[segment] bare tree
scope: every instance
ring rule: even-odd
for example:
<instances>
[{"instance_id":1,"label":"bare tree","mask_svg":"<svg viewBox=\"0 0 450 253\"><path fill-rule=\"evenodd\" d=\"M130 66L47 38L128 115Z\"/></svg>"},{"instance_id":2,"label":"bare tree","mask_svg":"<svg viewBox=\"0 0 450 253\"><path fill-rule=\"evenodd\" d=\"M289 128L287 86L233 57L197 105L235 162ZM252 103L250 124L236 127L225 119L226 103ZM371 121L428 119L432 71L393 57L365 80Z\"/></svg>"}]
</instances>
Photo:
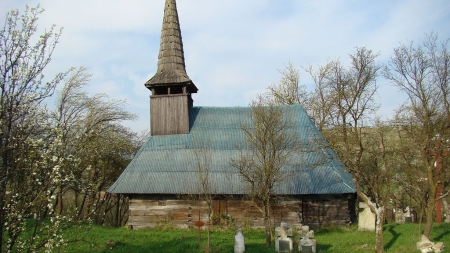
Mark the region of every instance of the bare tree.
<instances>
[{"instance_id":1,"label":"bare tree","mask_svg":"<svg viewBox=\"0 0 450 253\"><path fill-rule=\"evenodd\" d=\"M385 220L385 216L386 208L391 205L392 195L392 191L394 188L394 176L396 171L399 171L397 155L399 151L395 137L395 129L387 122L376 120L373 127L369 127L362 129L363 139L362 143L365 151L361 160L361 165L359 174L358 183L366 188L363 194L370 197L369 203L373 202L376 216L376 252L384 252L383 233L383 228Z\"/></svg>"},{"instance_id":2,"label":"bare tree","mask_svg":"<svg viewBox=\"0 0 450 253\"><path fill-rule=\"evenodd\" d=\"M249 114L249 123L241 126L244 133L248 146L243 149L239 157L231 160L231 166L237 168L248 188L247 192L250 199L263 214L266 237L266 246L270 247L272 237L270 220L271 208L270 202L274 192L280 184L288 180L289 174L282 170L289 163L292 154L297 151L298 139L298 134L293 128L293 123L286 117L283 107L276 106L272 104L266 105L260 96L257 100L252 102Z\"/></svg>"},{"instance_id":3,"label":"bare tree","mask_svg":"<svg viewBox=\"0 0 450 253\"><path fill-rule=\"evenodd\" d=\"M336 109L334 101L335 97L331 88L330 84L328 80L329 74L334 62L328 62L324 67L320 66L317 72L312 69L314 68L310 65L304 68L305 71L310 74L315 84L313 92L309 95L308 99L309 103L309 107L307 107L308 114L312 119L315 123L321 133L325 129L332 127L332 118L335 113L335 109Z\"/></svg>"},{"instance_id":4,"label":"bare tree","mask_svg":"<svg viewBox=\"0 0 450 253\"><path fill-rule=\"evenodd\" d=\"M305 86L300 84L300 77L299 70L294 67L292 63L289 62L287 66L286 65L284 69L278 70L281 75L281 79L275 84L270 85L268 88L268 92L261 97L267 98L270 103L274 103L276 105L286 105L301 104L305 107L307 107L308 99L308 94Z\"/></svg>"},{"instance_id":5,"label":"bare tree","mask_svg":"<svg viewBox=\"0 0 450 253\"><path fill-rule=\"evenodd\" d=\"M378 55L363 47L356 49L355 53L350 55L351 61L350 67L346 68L338 61L332 62L327 76L328 86L334 99L335 108L331 117L333 129L329 131L324 132L325 137L329 140L332 147L338 154L341 160L346 166L354 178L358 196L365 202L373 213L377 215L376 237L375 252L384 252L383 237L383 226L385 206L381 195L376 194L377 199L369 199L370 191L364 190L362 187L372 180L366 177L369 175L365 169L368 163L367 159L377 159L366 152L370 146L366 141L371 132L367 131L370 119L378 107L374 99L375 93L378 87L376 83L377 74L380 67L376 64L375 60ZM381 148L381 155L384 153L383 148L384 144L382 142L376 146ZM370 171L371 174L376 171ZM381 141L384 139L377 139Z\"/></svg>"},{"instance_id":6,"label":"bare tree","mask_svg":"<svg viewBox=\"0 0 450 253\"><path fill-rule=\"evenodd\" d=\"M211 177L212 163L212 159L213 153L209 142L198 140L200 139L194 139L193 142L192 155L190 160L194 167L197 174L198 181L196 184L196 196L199 201L204 201L207 206L207 214L208 218L207 223L207 252L209 252L211 248L211 230L212 222L211 218L213 214L213 201L217 194L217 189L213 179Z\"/></svg>"},{"instance_id":7,"label":"bare tree","mask_svg":"<svg viewBox=\"0 0 450 253\"><path fill-rule=\"evenodd\" d=\"M136 141L136 134L120 125L121 121L128 120L133 120L136 116L124 110L124 101L110 100L103 94L98 94L91 97L85 92L84 88L89 83L91 75L85 67L81 67L70 75L61 91L58 93L56 110L52 114L53 125L61 131L61 144L59 150L60 156L70 154L73 159L65 163L62 168L63 177L71 179L58 186L58 197L56 203L56 211L59 215L64 209L63 196L68 192L74 193L73 206L78 207L78 218L85 219L95 214L95 221L102 223L106 214L100 211L103 207L104 200L98 196L119 176L138 148Z\"/></svg>"},{"instance_id":8,"label":"bare tree","mask_svg":"<svg viewBox=\"0 0 450 253\"><path fill-rule=\"evenodd\" d=\"M349 67L345 67L339 60L331 61L316 71L310 66L303 69L311 75L315 83L315 90L303 101L299 101L306 107L309 114L321 132L329 142L331 147L335 150L354 178L358 196L366 202L373 213L377 215L377 252L383 252L383 237L382 232L384 209L384 204L387 198L385 189L389 183L388 180L382 181L378 180L391 173L388 167L387 148L384 134L369 130L369 126L378 107L374 96L378 87L376 83L377 74L380 67L376 64L375 60L378 55L363 47L355 49L355 53L350 55L351 63ZM369 196L375 199L370 200ZM297 73L292 70L292 74ZM367 169L371 168L370 173Z\"/></svg>"},{"instance_id":9,"label":"bare tree","mask_svg":"<svg viewBox=\"0 0 450 253\"><path fill-rule=\"evenodd\" d=\"M435 169L434 162L443 154L443 145L438 145L439 141L449 139L450 133L449 103L450 75L450 55L448 49L448 40L439 43L437 34L431 33L419 44L410 43L401 45L394 49L394 53L384 71L384 76L408 96L408 103L403 107L403 124L413 123L413 127L409 128L409 138L414 141L414 145L418 148L420 159L420 173L427 181L429 197L427 204L426 224L423 234L429 238L433 224L433 214L436 202L441 197L439 191L443 178L440 177L440 172Z\"/></svg>"},{"instance_id":10,"label":"bare tree","mask_svg":"<svg viewBox=\"0 0 450 253\"><path fill-rule=\"evenodd\" d=\"M396 174L395 180L399 187L395 193L395 198L397 206L406 206L401 203L405 202L409 206L413 206L418 212L419 230L419 234L422 234L421 226L426 212L430 196L428 186L426 171L423 170L422 163L420 160L421 154L421 150L417 146L415 135L419 133L419 127L414 117L409 112L408 106L404 105L398 109L395 118L395 122L397 135L394 141L395 141L399 151L396 158L400 167ZM406 199L402 198L402 194L406 195Z\"/></svg>"},{"instance_id":11,"label":"bare tree","mask_svg":"<svg viewBox=\"0 0 450 253\"><path fill-rule=\"evenodd\" d=\"M177 198L185 199L194 204L201 206L206 203L206 209L207 219L206 223L207 235L207 239L206 252L210 252L211 248L211 227L213 224L213 201L218 197L217 192L217 186L213 177L212 168L213 170L213 157L214 153L211 147L211 142L196 136L192 138L192 146L189 152L186 153L186 160L192 168L195 176L187 178L188 182L184 191L184 194L179 194ZM200 209L199 211L199 217L200 215Z\"/></svg>"}]
</instances>

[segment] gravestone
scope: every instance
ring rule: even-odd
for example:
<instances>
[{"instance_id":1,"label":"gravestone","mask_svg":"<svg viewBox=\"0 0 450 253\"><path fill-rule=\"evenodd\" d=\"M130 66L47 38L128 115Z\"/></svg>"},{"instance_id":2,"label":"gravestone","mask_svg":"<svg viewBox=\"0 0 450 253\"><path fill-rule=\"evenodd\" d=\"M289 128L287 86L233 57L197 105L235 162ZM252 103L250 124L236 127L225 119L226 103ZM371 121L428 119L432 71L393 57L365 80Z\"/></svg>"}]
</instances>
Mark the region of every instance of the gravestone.
<instances>
[{"instance_id":1,"label":"gravestone","mask_svg":"<svg viewBox=\"0 0 450 253\"><path fill-rule=\"evenodd\" d=\"M314 232L313 230L309 230L309 226L302 226L301 230L299 232L299 237L301 238L299 242L298 251L301 252L310 252L315 253L316 251L316 241L314 238Z\"/></svg>"},{"instance_id":2,"label":"gravestone","mask_svg":"<svg viewBox=\"0 0 450 253\"><path fill-rule=\"evenodd\" d=\"M405 215L402 209L400 208L396 208L395 210L394 208L395 216L395 221L397 224L401 224L405 223Z\"/></svg>"},{"instance_id":3,"label":"gravestone","mask_svg":"<svg viewBox=\"0 0 450 253\"><path fill-rule=\"evenodd\" d=\"M245 238L242 232L241 228L239 228L237 232L235 234L235 238L234 253L244 253L245 251Z\"/></svg>"},{"instance_id":4,"label":"gravestone","mask_svg":"<svg viewBox=\"0 0 450 253\"><path fill-rule=\"evenodd\" d=\"M282 222L280 226L280 227L275 228L276 239L275 244L275 251L278 252L292 252L293 250L293 241L291 237L292 237L292 228L288 227L287 223Z\"/></svg>"},{"instance_id":5,"label":"gravestone","mask_svg":"<svg viewBox=\"0 0 450 253\"><path fill-rule=\"evenodd\" d=\"M358 231L375 231L375 222L376 216L370 210L366 203L362 202L359 203L359 208L364 210L360 212L359 211L358 222Z\"/></svg>"},{"instance_id":6,"label":"gravestone","mask_svg":"<svg viewBox=\"0 0 450 253\"><path fill-rule=\"evenodd\" d=\"M415 221L415 216L414 212L410 206L407 206L405 209L404 216L405 222L410 223L414 223Z\"/></svg>"}]
</instances>

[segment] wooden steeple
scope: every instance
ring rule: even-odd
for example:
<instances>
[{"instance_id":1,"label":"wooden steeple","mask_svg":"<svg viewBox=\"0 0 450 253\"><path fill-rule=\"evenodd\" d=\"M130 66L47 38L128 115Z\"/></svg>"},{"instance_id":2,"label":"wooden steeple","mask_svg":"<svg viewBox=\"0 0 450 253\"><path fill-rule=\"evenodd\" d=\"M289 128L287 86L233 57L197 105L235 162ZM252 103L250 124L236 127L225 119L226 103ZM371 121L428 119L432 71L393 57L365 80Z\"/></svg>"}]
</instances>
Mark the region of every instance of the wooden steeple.
<instances>
[{"instance_id":1,"label":"wooden steeple","mask_svg":"<svg viewBox=\"0 0 450 253\"><path fill-rule=\"evenodd\" d=\"M186 73L182 39L178 15L175 0L165 0L165 6L161 34L157 73L149 80L144 85L153 93L150 97L151 123L151 135L184 134L189 133L189 111L193 104L191 93L196 93L198 89Z\"/></svg>"}]
</instances>

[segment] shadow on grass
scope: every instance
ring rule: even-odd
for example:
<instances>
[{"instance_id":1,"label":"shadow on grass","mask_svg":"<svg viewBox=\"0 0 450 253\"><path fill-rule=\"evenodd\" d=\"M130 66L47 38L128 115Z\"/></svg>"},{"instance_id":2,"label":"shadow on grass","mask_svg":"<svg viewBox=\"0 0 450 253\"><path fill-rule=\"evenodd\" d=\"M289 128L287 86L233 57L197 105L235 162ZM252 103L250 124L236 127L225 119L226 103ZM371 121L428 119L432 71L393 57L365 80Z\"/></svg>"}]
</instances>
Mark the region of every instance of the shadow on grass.
<instances>
[{"instance_id":1,"label":"shadow on grass","mask_svg":"<svg viewBox=\"0 0 450 253\"><path fill-rule=\"evenodd\" d=\"M181 241L173 241L169 242L165 242L160 244L151 244L143 246L141 245L133 245L125 243L119 242L115 244L112 248L108 247L96 252L108 253L117 252L137 253L158 252L177 252L190 253L205 252L203 248L197 244L184 243ZM251 243L247 244L246 242L246 253L271 253L275 252L274 245L268 248L266 248L264 244ZM230 244L226 249L222 247L218 247L212 246L210 253L232 252L234 245L230 243ZM178 244L178 249L172 245Z\"/></svg>"},{"instance_id":2,"label":"shadow on grass","mask_svg":"<svg viewBox=\"0 0 450 253\"><path fill-rule=\"evenodd\" d=\"M95 250L95 252L101 252L105 253L120 252L134 253L163 252L181 252L192 253L203 252L199 247L198 243L193 243L182 241L163 241L160 243L150 243L146 245L140 245L118 242L112 247L106 247L101 250Z\"/></svg>"},{"instance_id":3,"label":"shadow on grass","mask_svg":"<svg viewBox=\"0 0 450 253\"><path fill-rule=\"evenodd\" d=\"M275 249L275 246L273 242L271 246L272 247L267 248L264 243L259 243L261 244L255 243L245 243L245 252L258 253L256 252L268 253L275 252L274 247ZM233 248L232 247L229 252L233 252ZM233 247L234 247L234 241L233 243Z\"/></svg>"},{"instance_id":4,"label":"shadow on grass","mask_svg":"<svg viewBox=\"0 0 450 253\"><path fill-rule=\"evenodd\" d=\"M120 242L116 242L112 247L108 246L100 246L104 249L99 250L98 244L95 250L95 252L109 253L116 252L139 253L156 252L176 252L191 253L204 252L204 248L198 245L198 242L191 243L184 241L164 241L159 244L137 245ZM266 248L264 244L254 243L246 243L246 253L275 253L275 247L274 243L270 248ZM232 252L234 247L233 243L229 243L226 247L212 247L210 253ZM331 245L321 244L317 246L317 252L327 252L331 247ZM294 252L297 252L297 248L294 248ZM173 247L176 243L178 247Z\"/></svg>"},{"instance_id":5,"label":"shadow on grass","mask_svg":"<svg viewBox=\"0 0 450 253\"><path fill-rule=\"evenodd\" d=\"M442 223L437 226L433 228L434 232L438 232L439 233L442 229L443 231L441 233L436 236L433 236L433 240L438 241L445 239L443 238L450 234L450 224L448 224Z\"/></svg>"},{"instance_id":6,"label":"shadow on grass","mask_svg":"<svg viewBox=\"0 0 450 253\"><path fill-rule=\"evenodd\" d=\"M446 236L450 234L450 231L446 231L444 232L439 235L435 237L434 238L435 241L440 241Z\"/></svg>"},{"instance_id":7,"label":"shadow on grass","mask_svg":"<svg viewBox=\"0 0 450 253\"><path fill-rule=\"evenodd\" d=\"M316 247L316 252L320 252L319 253L323 252L327 252L331 247L331 245L327 244L317 244ZM295 253L295 248L294 251Z\"/></svg>"},{"instance_id":8,"label":"shadow on grass","mask_svg":"<svg viewBox=\"0 0 450 253\"><path fill-rule=\"evenodd\" d=\"M393 224L394 225L391 225L385 226L384 230L386 231L386 230L390 232L392 236L392 239L384 245L385 249L388 249L392 247L399 237L400 237L401 233L396 232L395 229L398 226Z\"/></svg>"}]
</instances>

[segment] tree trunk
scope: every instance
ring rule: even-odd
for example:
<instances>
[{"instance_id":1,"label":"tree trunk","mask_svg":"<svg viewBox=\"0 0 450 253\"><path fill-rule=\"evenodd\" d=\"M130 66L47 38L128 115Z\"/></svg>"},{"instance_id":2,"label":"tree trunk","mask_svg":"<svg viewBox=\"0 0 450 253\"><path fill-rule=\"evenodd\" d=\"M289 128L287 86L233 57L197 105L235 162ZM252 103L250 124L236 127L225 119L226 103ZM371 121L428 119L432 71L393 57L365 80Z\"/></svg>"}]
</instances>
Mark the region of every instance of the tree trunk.
<instances>
[{"instance_id":1,"label":"tree trunk","mask_svg":"<svg viewBox=\"0 0 450 253\"><path fill-rule=\"evenodd\" d=\"M210 211L208 216L207 235L207 247L206 252L208 252L209 253L211 248L211 244L210 243L211 235L210 231L211 221L210 216L211 218L211 213Z\"/></svg>"},{"instance_id":2,"label":"tree trunk","mask_svg":"<svg viewBox=\"0 0 450 253\"><path fill-rule=\"evenodd\" d=\"M383 232L384 220L385 208L383 207L379 207L378 209L377 207L376 226L376 240L375 249L376 253L384 253L384 249Z\"/></svg>"},{"instance_id":3,"label":"tree trunk","mask_svg":"<svg viewBox=\"0 0 450 253\"><path fill-rule=\"evenodd\" d=\"M63 211L63 195L61 185L58 190L57 199L57 203L55 212L57 215L61 215Z\"/></svg>"},{"instance_id":4,"label":"tree trunk","mask_svg":"<svg viewBox=\"0 0 450 253\"><path fill-rule=\"evenodd\" d=\"M120 225L120 204L121 194L117 194L116 196L117 201L116 206L117 204L116 209L116 215L115 219L116 223L115 225L116 227L120 227L121 223Z\"/></svg>"},{"instance_id":5,"label":"tree trunk","mask_svg":"<svg viewBox=\"0 0 450 253\"><path fill-rule=\"evenodd\" d=\"M376 237L375 252L378 253L383 253L384 251L383 229L384 221L384 216L385 210L384 206L378 207L368 198L366 194L362 192L360 187L358 183L355 183L356 187L358 196L365 202L370 209L372 213L376 214Z\"/></svg>"},{"instance_id":6,"label":"tree trunk","mask_svg":"<svg viewBox=\"0 0 450 253\"><path fill-rule=\"evenodd\" d=\"M266 247L270 247L271 245L271 231L269 222L269 210L270 212L268 205L265 205L264 208L264 222L266 237Z\"/></svg>"},{"instance_id":7,"label":"tree trunk","mask_svg":"<svg viewBox=\"0 0 450 253\"><path fill-rule=\"evenodd\" d=\"M92 191L88 196L87 204L85 209L84 212L83 219L86 220L87 220L90 215L91 209L94 204L94 201L95 195Z\"/></svg>"},{"instance_id":8,"label":"tree trunk","mask_svg":"<svg viewBox=\"0 0 450 253\"><path fill-rule=\"evenodd\" d=\"M84 193L83 199L81 203L81 205L78 211L78 219L81 219L82 217L82 215L83 211L87 196L87 193Z\"/></svg>"},{"instance_id":9,"label":"tree trunk","mask_svg":"<svg viewBox=\"0 0 450 253\"><path fill-rule=\"evenodd\" d=\"M434 214L435 206L435 201L434 194L432 194L433 197L430 198L427 206L426 221L425 228L423 234L424 235L428 238L430 238L431 231L432 231Z\"/></svg>"},{"instance_id":10,"label":"tree trunk","mask_svg":"<svg viewBox=\"0 0 450 253\"><path fill-rule=\"evenodd\" d=\"M209 199L208 196L206 196L204 201L205 201L208 207L207 212L207 220L206 225L207 225L206 229L207 233L207 242L205 252L208 253L211 251L211 232L210 228L212 224L211 218L212 212L212 199Z\"/></svg>"},{"instance_id":11,"label":"tree trunk","mask_svg":"<svg viewBox=\"0 0 450 253\"><path fill-rule=\"evenodd\" d=\"M431 230L432 232L434 213L436 201L436 197L437 186L434 182L433 172L434 168L434 167L429 166L431 167L428 167L428 182L430 189L430 193L427 205L426 222L424 232L423 234L428 238L430 238Z\"/></svg>"}]
</instances>

